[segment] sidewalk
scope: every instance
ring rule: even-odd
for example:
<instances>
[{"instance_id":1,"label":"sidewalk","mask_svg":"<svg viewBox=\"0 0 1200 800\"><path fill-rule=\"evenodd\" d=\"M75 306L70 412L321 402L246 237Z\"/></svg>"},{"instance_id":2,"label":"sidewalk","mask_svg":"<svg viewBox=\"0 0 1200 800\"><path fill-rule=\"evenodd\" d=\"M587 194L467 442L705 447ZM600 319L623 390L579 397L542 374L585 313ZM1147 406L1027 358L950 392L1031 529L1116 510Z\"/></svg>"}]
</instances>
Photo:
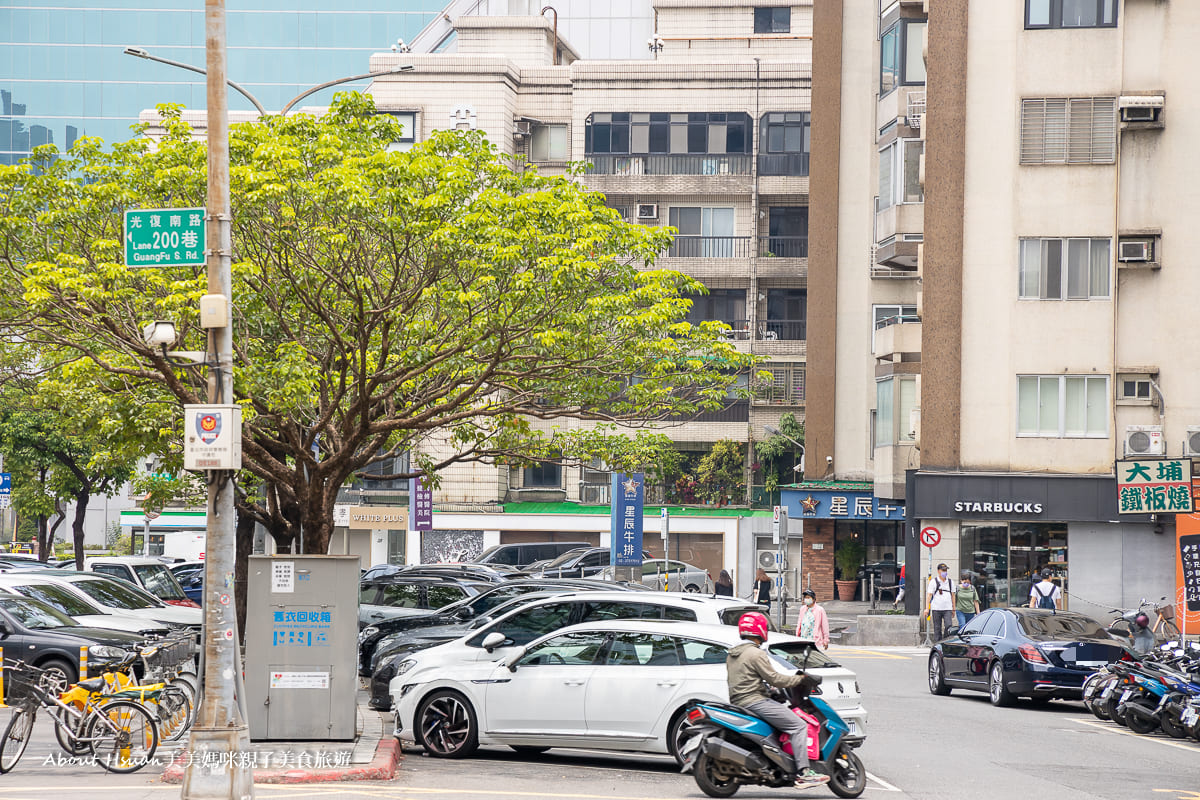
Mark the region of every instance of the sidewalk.
<instances>
[{"instance_id":1,"label":"sidewalk","mask_svg":"<svg viewBox=\"0 0 1200 800\"><path fill-rule=\"evenodd\" d=\"M248 750L232 756L241 764L253 767L255 784L286 784L355 781L386 781L395 777L401 756L399 742L393 737L391 714L373 710L367 707L368 693L360 688L357 694L356 738L352 741L331 742L293 741L252 742ZM181 784L190 757L184 740L171 754L171 761L161 776L162 783Z\"/></svg>"}]
</instances>

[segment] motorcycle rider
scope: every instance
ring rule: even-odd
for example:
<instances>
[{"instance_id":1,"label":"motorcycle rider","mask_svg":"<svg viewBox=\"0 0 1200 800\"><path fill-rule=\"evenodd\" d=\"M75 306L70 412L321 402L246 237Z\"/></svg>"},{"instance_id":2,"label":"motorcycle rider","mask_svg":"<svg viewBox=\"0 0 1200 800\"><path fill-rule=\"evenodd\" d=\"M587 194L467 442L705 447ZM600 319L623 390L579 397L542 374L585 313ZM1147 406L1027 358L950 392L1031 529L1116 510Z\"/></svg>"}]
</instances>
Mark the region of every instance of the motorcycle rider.
<instances>
[{"instance_id":1,"label":"motorcycle rider","mask_svg":"<svg viewBox=\"0 0 1200 800\"><path fill-rule=\"evenodd\" d=\"M768 655L761 647L767 640L769 627L768 619L759 612L749 612L740 617L738 626L740 637L746 641L730 650L726 662L730 703L743 707L781 733L789 736L798 771L795 783L796 788L807 788L829 782L829 776L818 773L812 769L807 757L807 724L787 706L770 699L766 692L766 684L785 689L801 685L807 677L804 673L785 675L775 669Z\"/></svg>"}]
</instances>

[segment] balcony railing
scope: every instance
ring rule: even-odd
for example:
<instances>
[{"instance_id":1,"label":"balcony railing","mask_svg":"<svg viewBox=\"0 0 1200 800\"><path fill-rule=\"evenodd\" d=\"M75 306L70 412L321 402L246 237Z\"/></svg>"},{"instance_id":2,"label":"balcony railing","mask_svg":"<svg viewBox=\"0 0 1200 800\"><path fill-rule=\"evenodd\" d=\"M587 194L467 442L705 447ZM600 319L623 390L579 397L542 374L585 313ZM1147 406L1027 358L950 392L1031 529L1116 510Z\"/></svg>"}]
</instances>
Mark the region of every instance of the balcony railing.
<instances>
[{"instance_id":1,"label":"balcony railing","mask_svg":"<svg viewBox=\"0 0 1200 800\"><path fill-rule=\"evenodd\" d=\"M765 176L809 176L810 153L784 153L782 154L759 154L758 159L758 166L759 174Z\"/></svg>"},{"instance_id":2,"label":"balcony railing","mask_svg":"<svg viewBox=\"0 0 1200 800\"><path fill-rule=\"evenodd\" d=\"M758 321L758 339L768 341L779 340L794 341L806 339L806 320L776 320L768 319Z\"/></svg>"},{"instance_id":3,"label":"balcony railing","mask_svg":"<svg viewBox=\"0 0 1200 800\"><path fill-rule=\"evenodd\" d=\"M792 258L808 258L808 236L803 236L768 236L758 237L758 256Z\"/></svg>"},{"instance_id":4,"label":"balcony railing","mask_svg":"<svg viewBox=\"0 0 1200 800\"><path fill-rule=\"evenodd\" d=\"M592 166L589 174L598 175L635 176L640 175L750 175L752 161L750 155L659 155L625 156L593 155L586 158Z\"/></svg>"},{"instance_id":5,"label":"balcony railing","mask_svg":"<svg viewBox=\"0 0 1200 800\"><path fill-rule=\"evenodd\" d=\"M791 386L767 386L756 389L752 401L754 405L804 405L804 396L803 385L797 387Z\"/></svg>"},{"instance_id":6,"label":"balcony railing","mask_svg":"<svg viewBox=\"0 0 1200 800\"><path fill-rule=\"evenodd\" d=\"M750 256L750 248L751 237L723 236L677 236L666 254L670 257L693 258L746 258Z\"/></svg>"}]
</instances>

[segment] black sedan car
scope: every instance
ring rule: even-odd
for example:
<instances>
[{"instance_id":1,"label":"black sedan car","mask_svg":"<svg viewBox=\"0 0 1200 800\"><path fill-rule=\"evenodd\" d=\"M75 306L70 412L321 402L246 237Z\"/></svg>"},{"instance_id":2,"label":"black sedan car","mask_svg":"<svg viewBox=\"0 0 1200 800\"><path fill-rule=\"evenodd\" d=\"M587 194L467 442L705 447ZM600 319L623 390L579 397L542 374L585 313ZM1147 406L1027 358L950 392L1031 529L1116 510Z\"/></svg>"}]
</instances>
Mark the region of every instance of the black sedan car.
<instances>
[{"instance_id":1,"label":"black sedan car","mask_svg":"<svg viewBox=\"0 0 1200 800\"><path fill-rule=\"evenodd\" d=\"M82 626L54 608L38 600L12 595L0 595L0 648L3 648L5 661L20 660L51 671L57 671L69 684L78 680L81 648L87 648L89 671L97 674L109 664L120 661L143 641L139 635L117 631Z\"/></svg>"},{"instance_id":2,"label":"black sedan car","mask_svg":"<svg viewBox=\"0 0 1200 800\"><path fill-rule=\"evenodd\" d=\"M544 578L587 578L596 576L610 566L612 557L609 547L595 547L572 550L545 564L527 569L528 574ZM643 559L652 559L653 557L649 552L643 551Z\"/></svg>"},{"instance_id":3,"label":"black sedan car","mask_svg":"<svg viewBox=\"0 0 1200 800\"><path fill-rule=\"evenodd\" d=\"M1019 695L1041 703L1053 698L1081 698L1084 679L1103 665L1122 659L1128 652L1125 646L1108 635L1100 623L1084 615L1072 612L1022 608L993 608L982 612L961 629L951 628L945 638L934 645L928 661L928 685L934 695L948 695L956 688L987 692L994 706L1011 705Z\"/></svg>"}]
</instances>

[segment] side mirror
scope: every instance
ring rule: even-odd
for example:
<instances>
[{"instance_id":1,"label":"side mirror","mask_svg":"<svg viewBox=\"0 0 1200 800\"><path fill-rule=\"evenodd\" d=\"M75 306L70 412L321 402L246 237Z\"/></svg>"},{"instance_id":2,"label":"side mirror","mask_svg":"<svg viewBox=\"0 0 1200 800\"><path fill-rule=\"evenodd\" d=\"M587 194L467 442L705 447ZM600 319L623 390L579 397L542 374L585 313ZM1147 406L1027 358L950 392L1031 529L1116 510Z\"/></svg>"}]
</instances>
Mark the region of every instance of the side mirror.
<instances>
[{"instance_id":1,"label":"side mirror","mask_svg":"<svg viewBox=\"0 0 1200 800\"><path fill-rule=\"evenodd\" d=\"M5 635L9 634L11 632L6 622L0 619L0 634Z\"/></svg>"},{"instance_id":2,"label":"side mirror","mask_svg":"<svg viewBox=\"0 0 1200 800\"><path fill-rule=\"evenodd\" d=\"M501 646L507 641L507 637L501 633L494 631L485 636L481 643L482 648L491 653L497 648Z\"/></svg>"},{"instance_id":3,"label":"side mirror","mask_svg":"<svg viewBox=\"0 0 1200 800\"><path fill-rule=\"evenodd\" d=\"M454 616L462 620L468 619L474 616L474 610L468 606L465 606L455 611Z\"/></svg>"},{"instance_id":4,"label":"side mirror","mask_svg":"<svg viewBox=\"0 0 1200 800\"><path fill-rule=\"evenodd\" d=\"M527 651L525 647L520 647L512 654L504 660L504 664L511 673L516 671L518 662L525 657Z\"/></svg>"},{"instance_id":5,"label":"side mirror","mask_svg":"<svg viewBox=\"0 0 1200 800\"><path fill-rule=\"evenodd\" d=\"M957 626L953 626L948 628L944 632L944 636L948 637L958 635L961 629Z\"/></svg>"}]
</instances>

